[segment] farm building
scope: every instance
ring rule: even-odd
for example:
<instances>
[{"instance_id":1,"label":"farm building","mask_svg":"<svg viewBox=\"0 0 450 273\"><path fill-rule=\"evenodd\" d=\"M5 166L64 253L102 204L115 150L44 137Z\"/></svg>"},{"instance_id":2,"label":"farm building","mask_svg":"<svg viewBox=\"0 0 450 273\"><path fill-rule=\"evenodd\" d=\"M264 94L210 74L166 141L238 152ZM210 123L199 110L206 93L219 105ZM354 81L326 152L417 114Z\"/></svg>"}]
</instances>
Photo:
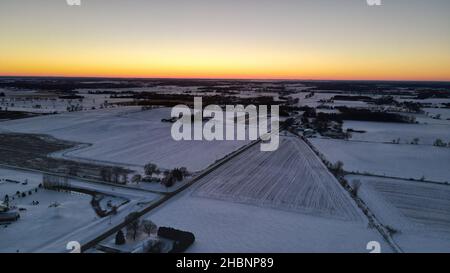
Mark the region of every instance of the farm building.
<instances>
[{"instance_id":1,"label":"farm building","mask_svg":"<svg viewBox=\"0 0 450 273\"><path fill-rule=\"evenodd\" d=\"M16 221L20 218L20 214L16 212L0 212L0 223L5 222L11 222Z\"/></svg>"}]
</instances>

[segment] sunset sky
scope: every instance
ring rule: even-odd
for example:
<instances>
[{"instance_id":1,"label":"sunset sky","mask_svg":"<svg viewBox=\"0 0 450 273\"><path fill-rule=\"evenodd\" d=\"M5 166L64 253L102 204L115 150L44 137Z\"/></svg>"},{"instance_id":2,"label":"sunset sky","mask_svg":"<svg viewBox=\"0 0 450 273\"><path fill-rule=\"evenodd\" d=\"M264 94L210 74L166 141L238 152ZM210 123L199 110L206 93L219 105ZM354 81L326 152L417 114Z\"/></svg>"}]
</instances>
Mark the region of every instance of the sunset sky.
<instances>
[{"instance_id":1,"label":"sunset sky","mask_svg":"<svg viewBox=\"0 0 450 273\"><path fill-rule=\"evenodd\" d=\"M144 77L312 79L425 80L450 80L450 0L383 0L383 6L369 7L364 0L133 0L82 0L82 5L78 7L68 6L65 0L0 0L0 75Z\"/></svg>"}]
</instances>

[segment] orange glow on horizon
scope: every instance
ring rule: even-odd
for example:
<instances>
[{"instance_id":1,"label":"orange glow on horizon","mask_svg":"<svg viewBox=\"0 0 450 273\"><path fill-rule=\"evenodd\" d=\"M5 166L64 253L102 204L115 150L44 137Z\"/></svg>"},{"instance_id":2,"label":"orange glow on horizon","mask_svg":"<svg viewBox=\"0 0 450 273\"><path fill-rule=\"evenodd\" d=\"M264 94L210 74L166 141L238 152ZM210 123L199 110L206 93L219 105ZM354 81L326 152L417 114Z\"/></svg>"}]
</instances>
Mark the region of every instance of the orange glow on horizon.
<instances>
[{"instance_id":1,"label":"orange glow on horizon","mask_svg":"<svg viewBox=\"0 0 450 273\"><path fill-rule=\"evenodd\" d=\"M401 81L446 82L450 82L450 78L408 77L346 77L318 76L314 77L290 76L275 76L253 75L202 75L180 74L173 74L169 75L165 74L147 74L139 75L117 74L75 74L53 73L1 73L0 77L44 77L90 78L133 79L193 79L216 80L279 80L306 81L310 80L325 81L334 81L332 80L341 81Z\"/></svg>"},{"instance_id":2,"label":"orange glow on horizon","mask_svg":"<svg viewBox=\"0 0 450 273\"><path fill-rule=\"evenodd\" d=\"M267 1L256 6L249 1L181 1L177 4L156 1L112 1L106 5L100 1L91 1L77 8L55 3L43 5L37 1L6 1L0 3L0 75L9 76L113 77L122 78L183 78L240 79L385 80L450 81L450 37L447 33L450 20L447 12L450 5L446 0L441 3L417 3L406 5L394 1L379 8L372 8L358 1L285 1L281 2Z\"/></svg>"},{"instance_id":3,"label":"orange glow on horizon","mask_svg":"<svg viewBox=\"0 0 450 273\"><path fill-rule=\"evenodd\" d=\"M181 47L161 47L148 49L144 47L121 45L116 45L105 48L99 46L89 47L85 46L69 47L47 44L43 47L0 45L0 75L9 76L41 76L86 77L143 78L188 78L233 79L294 79L329 80L401 80L424 81L450 81L450 54L445 55L436 51L427 53L426 59L406 51L398 54L387 49L378 51L377 55L366 54L368 50L355 51L351 49L329 52L324 49L305 48L298 50L287 47L283 50L271 47L249 47L237 45L225 47L217 45L202 45L194 44ZM1 56L3 52L8 52L8 56Z\"/></svg>"}]
</instances>

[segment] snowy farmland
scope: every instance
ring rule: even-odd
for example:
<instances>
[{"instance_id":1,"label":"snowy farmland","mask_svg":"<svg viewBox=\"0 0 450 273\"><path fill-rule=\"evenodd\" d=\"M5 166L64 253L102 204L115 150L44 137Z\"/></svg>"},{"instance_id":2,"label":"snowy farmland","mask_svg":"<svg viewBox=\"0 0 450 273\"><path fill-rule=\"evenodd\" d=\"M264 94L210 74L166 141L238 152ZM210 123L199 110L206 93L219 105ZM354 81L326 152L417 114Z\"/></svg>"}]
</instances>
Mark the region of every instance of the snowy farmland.
<instances>
[{"instance_id":1,"label":"snowy farmland","mask_svg":"<svg viewBox=\"0 0 450 273\"><path fill-rule=\"evenodd\" d=\"M145 111L141 111L139 107L126 107L113 109L68 113L18 120L8 121L0 123L0 131L8 131L28 133L39 133L48 134L61 139L93 144L78 150L73 150L63 153L64 157L74 160L93 160L108 164L120 164L133 168L140 168L149 162L157 164L161 168L187 167L191 171L199 171L244 145L249 141L174 141L171 136L171 123L162 123L161 119L170 117L170 108L161 108Z\"/></svg>"},{"instance_id":2,"label":"snowy farmland","mask_svg":"<svg viewBox=\"0 0 450 273\"><path fill-rule=\"evenodd\" d=\"M97 215L91 203L92 196L75 192L61 192L39 188L39 184L42 183L42 174L38 172L32 172L0 168L0 200L4 200L4 195L8 194L10 205L20 212L20 219L8 225L0 225L0 252L61 252L66 250L66 243L74 239L82 243L99 235L113 224L121 223L126 215L158 200L161 196L153 193L103 184L93 183L70 179L68 181L73 188L97 192L104 198L100 200L100 205L104 210L109 202L118 206L118 214L113 216L102 218ZM25 192L24 196L16 195L16 191ZM20 183L8 182L6 180L15 181ZM26 185L21 184L26 181Z\"/></svg>"},{"instance_id":3,"label":"snowy farmland","mask_svg":"<svg viewBox=\"0 0 450 273\"><path fill-rule=\"evenodd\" d=\"M368 252L365 247L369 241L377 241L381 243L381 249L384 253L392 251L375 229L368 229L366 223L339 220L286 211L206 198L195 197L188 191L146 216L160 226L171 226L176 228L193 232L196 237L196 241L187 251L192 252L227 252L236 252L240 253L247 252L283 252Z\"/></svg>"},{"instance_id":4,"label":"snowy farmland","mask_svg":"<svg viewBox=\"0 0 450 273\"><path fill-rule=\"evenodd\" d=\"M423 110L425 111L427 115L433 117L437 118L438 117L441 119L445 120L449 120L450 118L450 109L448 108L424 108Z\"/></svg>"},{"instance_id":5,"label":"snowy farmland","mask_svg":"<svg viewBox=\"0 0 450 273\"><path fill-rule=\"evenodd\" d=\"M13 202L14 205L27 210L21 212L21 217L18 221L0 229L0 252L28 252L33 251L74 230L96 221L98 217L95 213L90 204L91 196L83 194L62 193L43 189L40 189L38 192L23 198L16 198ZM58 207L52 207L52 204L58 204ZM61 250L66 246L62 245ZM40 202L37 204L32 202Z\"/></svg>"},{"instance_id":6,"label":"snowy farmland","mask_svg":"<svg viewBox=\"0 0 450 273\"><path fill-rule=\"evenodd\" d=\"M196 243L188 250L192 252L368 252L365 247L370 240L380 241L383 252L391 252L390 248L383 240L376 230L368 228L367 221L351 199L308 147L300 139L290 136L283 136L279 150L271 153L263 153L253 147L205 177L190 189L161 207L148 214L147 218L162 226L166 225L193 232L196 237Z\"/></svg>"},{"instance_id":7,"label":"snowy farmland","mask_svg":"<svg viewBox=\"0 0 450 273\"><path fill-rule=\"evenodd\" d=\"M400 139L399 143L406 144L410 144L416 137L418 140L418 144L434 145L433 144L438 137L446 143L450 142L450 126L436 125L396 123L371 122L353 121L345 121L343 125L343 130L350 129L366 131L365 133L352 133L352 140L379 142L391 142L394 140Z\"/></svg>"},{"instance_id":8,"label":"snowy farmland","mask_svg":"<svg viewBox=\"0 0 450 273\"><path fill-rule=\"evenodd\" d=\"M23 172L9 169L0 168L0 200L4 200L5 195L10 195L10 196L14 195L17 191L22 192L26 192L34 189L38 187L41 182L42 184L42 175L35 173L27 173L25 176Z\"/></svg>"},{"instance_id":9,"label":"snowy farmland","mask_svg":"<svg viewBox=\"0 0 450 273\"><path fill-rule=\"evenodd\" d=\"M226 165L204 178L202 184L193 194L194 196L212 198L257 205L316 214L348 220L358 220L361 216L358 210L332 175L306 144L298 138L292 135L281 137L279 149L272 153L260 152L259 147L255 146L248 151L235 158L232 163Z\"/></svg>"},{"instance_id":10,"label":"snowy farmland","mask_svg":"<svg viewBox=\"0 0 450 273\"><path fill-rule=\"evenodd\" d=\"M354 172L375 174L385 176L420 179L424 178L428 180L443 182L450 182L450 170L447 163L450 162L450 153L448 148L442 148L430 146L375 143L370 143L329 139L322 139L316 138L310 140L317 149L324 155L326 159L333 163L341 160L344 164L344 170Z\"/></svg>"},{"instance_id":11,"label":"snowy farmland","mask_svg":"<svg viewBox=\"0 0 450 273\"><path fill-rule=\"evenodd\" d=\"M54 93L31 90L0 89L6 96L0 99L0 108L7 109L11 111L22 111L36 113L61 113L66 112L70 109L77 109L77 111L84 111L109 107L113 107L112 104L127 101L130 99L112 98L108 95L98 94L89 94L88 91L79 91L80 98L69 99L60 97Z\"/></svg>"},{"instance_id":12,"label":"snowy farmland","mask_svg":"<svg viewBox=\"0 0 450 273\"><path fill-rule=\"evenodd\" d=\"M349 182L360 181L361 185L358 194L383 223L397 231L394 235L394 239L405 252L414 252L419 250L422 252L447 252L450 248L450 187L445 185L440 185L421 182L414 182L391 179L354 175L350 175L346 177Z\"/></svg>"}]
</instances>

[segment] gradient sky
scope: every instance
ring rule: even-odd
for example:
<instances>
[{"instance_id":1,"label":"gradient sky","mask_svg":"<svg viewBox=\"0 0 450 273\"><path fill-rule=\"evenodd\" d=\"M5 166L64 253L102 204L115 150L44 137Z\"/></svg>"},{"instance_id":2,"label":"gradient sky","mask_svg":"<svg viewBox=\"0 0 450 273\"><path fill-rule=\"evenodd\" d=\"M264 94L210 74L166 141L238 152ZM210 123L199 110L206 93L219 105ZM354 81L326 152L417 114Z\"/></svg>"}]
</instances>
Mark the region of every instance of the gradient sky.
<instances>
[{"instance_id":1,"label":"gradient sky","mask_svg":"<svg viewBox=\"0 0 450 273\"><path fill-rule=\"evenodd\" d=\"M450 80L450 0L383 0L383 7L369 7L364 0L122 0L83 0L80 7L69 7L64 0L0 0L0 75L20 75L156 77L233 78L343 79L432 80Z\"/></svg>"}]
</instances>

